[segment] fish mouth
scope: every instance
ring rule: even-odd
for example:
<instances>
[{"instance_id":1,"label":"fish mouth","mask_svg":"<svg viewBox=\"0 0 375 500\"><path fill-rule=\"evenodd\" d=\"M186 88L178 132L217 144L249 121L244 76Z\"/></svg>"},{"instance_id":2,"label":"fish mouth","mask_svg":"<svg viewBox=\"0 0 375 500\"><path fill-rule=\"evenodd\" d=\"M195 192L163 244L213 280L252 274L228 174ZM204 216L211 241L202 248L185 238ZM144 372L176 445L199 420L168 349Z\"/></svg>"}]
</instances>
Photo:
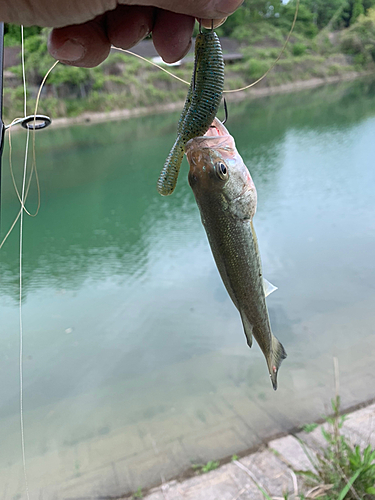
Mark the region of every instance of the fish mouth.
<instances>
[{"instance_id":1,"label":"fish mouth","mask_svg":"<svg viewBox=\"0 0 375 500\"><path fill-rule=\"evenodd\" d=\"M205 137L230 136L228 135L230 135L228 131L222 122L216 117L215 118L205 135Z\"/></svg>"},{"instance_id":2,"label":"fish mouth","mask_svg":"<svg viewBox=\"0 0 375 500\"><path fill-rule=\"evenodd\" d=\"M188 141L185 146L185 152L188 157L189 158L194 151L211 150L219 151L224 157L228 157L235 152L235 145L234 140L226 128L218 118L215 118L205 135L200 137L196 137Z\"/></svg>"},{"instance_id":3,"label":"fish mouth","mask_svg":"<svg viewBox=\"0 0 375 500\"><path fill-rule=\"evenodd\" d=\"M187 142L185 146L185 151L190 168L188 178L190 186L194 189L213 189L214 184L219 190L219 185L212 183L212 178L215 177L215 169L214 165L219 162L225 162L234 158L236 154L236 150L234 140L225 127L217 118L215 118L205 135L201 137L196 137Z\"/></svg>"}]
</instances>

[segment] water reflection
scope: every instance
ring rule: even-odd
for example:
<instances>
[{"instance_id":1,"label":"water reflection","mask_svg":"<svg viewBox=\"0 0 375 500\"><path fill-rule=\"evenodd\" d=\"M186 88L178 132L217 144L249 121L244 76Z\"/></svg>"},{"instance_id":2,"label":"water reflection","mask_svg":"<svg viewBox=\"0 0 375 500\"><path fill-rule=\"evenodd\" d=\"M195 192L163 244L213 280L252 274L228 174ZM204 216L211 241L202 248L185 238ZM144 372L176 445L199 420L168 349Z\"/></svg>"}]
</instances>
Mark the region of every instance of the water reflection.
<instances>
[{"instance_id":1,"label":"water reflection","mask_svg":"<svg viewBox=\"0 0 375 500\"><path fill-rule=\"evenodd\" d=\"M51 280L56 285L60 281L66 286L79 287L79 280L89 275L91 269L101 277L117 272L131 274L146 264L138 259L149 252L145 236L157 222L163 233L178 231L182 219L189 215L194 225L190 235L196 234L196 214L183 169L179 184L179 192L171 199L160 199L155 190L155 179L174 130L175 114L127 121L46 131L38 137L38 166L43 196L41 216L26 224L25 231L27 258L25 262L25 282L27 291L29 281L35 276L33 287L43 286ZM304 195L306 188L317 189L317 185L311 186L311 182L319 182L320 176L316 175L316 169L336 171L341 177L337 179L330 175L329 185L320 190L325 199L329 189L345 189L344 177L355 163L358 153L353 146L361 140L361 129L353 130L353 126L375 111L372 82L362 82L349 86L335 86L299 94L274 97L256 101L246 106L232 105L230 129L256 181L258 191L265 196L263 210L267 210L268 199L280 194L277 187L278 172L282 167L283 190L291 189L301 195L301 201L309 199ZM1 261L3 278L1 285L3 291L17 297L17 283L15 290L11 280L18 274L17 238L13 237L3 249ZM3 192L3 230L7 227L16 210L15 199L9 176L5 176ZM13 161L19 164L23 154L23 139L17 135L13 140ZM299 160L301 164L298 178L285 170ZM304 152L313 149L311 168L307 168ZM342 155L352 154L351 162L341 163ZM305 185L294 185L300 177ZM326 155L330 144L335 146ZM358 192L353 188L348 194ZM249 119L244 128L243 121Z\"/></svg>"},{"instance_id":2,"label":"water reflection","mask_svg":"<svg viewBox=\"0 0 375 500\"><path fill-rule=\"evenodd\" d=\"M136 466L158 447L164 477L186 468L191 458L202 461L239 451L255 444L265 436L320 416L330 396L332 354L340 357L343 381L343 401L347 404L368 397L372 385L355 382L372 376L369 361L375 349L372 321L375 276L373 254L375 243L374 169L375 97L373 82L359 82L299 93L230 106L229 128L258 188L259 204L255 221L266 277L280 288L268 301L274 331L286 347L289 355L280 372L280 390L274 395L269 382L264 360L257 346L248 351L238 314L226 293L215 268L188 182L185 162L177 189L171 198L161 198L156 191L156 179L175 135L176 114L127 121L46 131L38 136L38 166L42 191L42 208L37 218L25 220L24 247L25 402L28 457L35 465L30 481L33 489L64 484L97 470L96 477L105 477L107 463L125 463L134 481L107 488L102 494L120 494L161 477ZM0 388L0 440L6 453L1 458L0 478L15 475L20 459L18 445L18 241L15 231L0 254L0 318L0 378L8 382ZM2 229L8 228L18 209L8 176L4 175ZM23 137L14 136L14 162L22 165ZM22 490L21 481L7 489L15 494ZM60 455L58 466L52 459L53 453Z\"/></svg>"}]
</instances>

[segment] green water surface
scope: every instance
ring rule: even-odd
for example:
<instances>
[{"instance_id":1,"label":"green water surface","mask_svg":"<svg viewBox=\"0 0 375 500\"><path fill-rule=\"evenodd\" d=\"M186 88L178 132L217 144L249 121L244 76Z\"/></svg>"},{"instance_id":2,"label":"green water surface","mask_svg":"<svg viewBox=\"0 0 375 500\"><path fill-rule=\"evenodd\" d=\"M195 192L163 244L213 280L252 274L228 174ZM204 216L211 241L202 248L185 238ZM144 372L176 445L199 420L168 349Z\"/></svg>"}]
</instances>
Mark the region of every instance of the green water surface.
<instances>
[{"instance_id":1,"label":"green water surface","mask_svg":"<svg viewBox=\"0 0 375 500\"><path fill-rule=\"evenodd\" d=\"M239 316L219 278L187 179L186 159L174 195L162 199L156 191L157 178L175 136L178 113L100 124L46 130L37 134L37 164L41 189L41 209L36 219L25 216L23 240L23 323L25 440L31 490L69 482L122 460L126 462L134 489L158 481L159 471L140 473L138 463L145 463L147 453L163 456L163 477L173 476L187 468L189 463L219 458L250 448L264 438L321 417L333 393L333 356L339 357L343 403L347 407L374 396L373 358L375 347L375 82L365 81L230 105L228 127L251 173L258 191L258 210L254 223L258 236L265 277L280 288L267 299L273 330L289 353L279 372L279 391L273 392L264 360L257 346L247 348ZM0 251L0 477L0 497L6 499L23 492L19 420L19 224ZM20 207L10 179L6 147L3 172L1 230L4 236ZM13 163L18 186L21 182L25 132L13 136ZM107 486L105 494L119 494L128 488L119 481L116 487ZM27 203L31 211L36 207L36 190L33 182ZM214 438L198 443L215 432L221 435L220 443Z\"/></svg>"}]
</instances>

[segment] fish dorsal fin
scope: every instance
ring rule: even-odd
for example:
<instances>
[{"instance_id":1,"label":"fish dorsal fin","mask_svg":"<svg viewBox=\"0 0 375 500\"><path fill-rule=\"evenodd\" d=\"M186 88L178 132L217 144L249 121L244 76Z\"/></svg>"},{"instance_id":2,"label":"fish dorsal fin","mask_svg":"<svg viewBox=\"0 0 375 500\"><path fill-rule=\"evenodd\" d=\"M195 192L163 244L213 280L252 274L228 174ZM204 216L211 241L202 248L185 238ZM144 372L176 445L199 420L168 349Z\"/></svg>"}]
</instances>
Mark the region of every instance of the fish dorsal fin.
<instances>
[{"instance_id":1,"label":"fish dorsal fin","mask_svg":"<svg viewBox=\"0 0 375 500\"><path fill-rule=\"evenodd\" d=\"M244 313L240 310L239 310L241 317L243 325L244 331L247 341L248 346L251 348L252 346L252 341L253 343L252 336L253 326L249 321Z\"/></svg>"},{"instance_id":2,"label":"fish dorsal fin","mask_svg":"<svg viewBox=\"0 0 375 500\"><path fill-rule=\"evenodd\" d=\"M266 297L271 294L279 288L277 287L272 284L267 280L264 277L263 280L263 285L265 296Z\"/></svg>"}]
</instances>

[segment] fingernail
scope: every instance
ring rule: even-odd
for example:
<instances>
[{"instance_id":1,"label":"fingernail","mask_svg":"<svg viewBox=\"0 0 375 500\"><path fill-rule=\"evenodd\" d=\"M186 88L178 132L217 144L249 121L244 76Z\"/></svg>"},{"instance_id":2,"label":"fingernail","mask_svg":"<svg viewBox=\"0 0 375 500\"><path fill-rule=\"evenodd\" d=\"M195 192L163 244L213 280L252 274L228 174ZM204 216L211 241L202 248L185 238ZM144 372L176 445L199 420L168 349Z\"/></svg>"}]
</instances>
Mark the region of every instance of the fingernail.
<instances>
[{"instance_id":1,"label":"fingernail","mask_svg":"<svg viewBox=\"0 0 375 500\"><path fill-rule=\"evenodd\" d=\"M224 24L224 23L227 19L227 17L225 17L221 19L201 19L201 23L204 28L209 29L213 28L215 29L219 27Z\"/></svg>"},{"instance_id":2,"label":"fingernail","mask_svg":"<svg viewBox=\"0 0 375 500\"><path fill-rule=\"evenodd\" d=\"M65 61L69 61L72 62L80 60L84 55L86 51L85 47L77 41L73 40L67 40L64 44L57 48L51 51L52 55L57 59Z\"/></svg>"}]
</instances>

